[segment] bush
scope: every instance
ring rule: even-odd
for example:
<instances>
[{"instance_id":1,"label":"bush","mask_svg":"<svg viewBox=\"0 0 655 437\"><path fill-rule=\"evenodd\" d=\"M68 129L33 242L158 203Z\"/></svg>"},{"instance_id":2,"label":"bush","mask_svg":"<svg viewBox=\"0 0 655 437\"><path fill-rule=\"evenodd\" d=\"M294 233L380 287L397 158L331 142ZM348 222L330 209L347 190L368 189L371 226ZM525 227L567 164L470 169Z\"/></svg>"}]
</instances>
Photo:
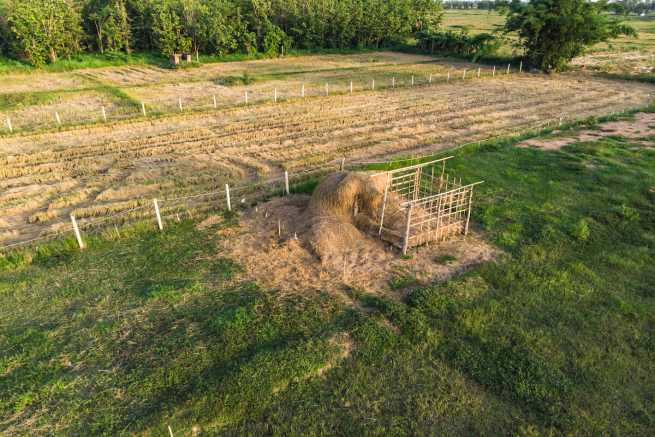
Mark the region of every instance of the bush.
<instances>
[{"instance_id":1,"label":"bush","mask_svg":"<svg viewBox=\"0 0 655 437\"><path fill-rule=\"evenodd\" d=\"M449 30L433 32L427 31L421 32L417 35L420 49L426 52L433 54L436 52L470 58L474 61L482 57L490 55L497 51L500 46L500 41L493 35L487 33L483 33L471 36L466 30L456 31Z\"/></svg>"}]
</instances>

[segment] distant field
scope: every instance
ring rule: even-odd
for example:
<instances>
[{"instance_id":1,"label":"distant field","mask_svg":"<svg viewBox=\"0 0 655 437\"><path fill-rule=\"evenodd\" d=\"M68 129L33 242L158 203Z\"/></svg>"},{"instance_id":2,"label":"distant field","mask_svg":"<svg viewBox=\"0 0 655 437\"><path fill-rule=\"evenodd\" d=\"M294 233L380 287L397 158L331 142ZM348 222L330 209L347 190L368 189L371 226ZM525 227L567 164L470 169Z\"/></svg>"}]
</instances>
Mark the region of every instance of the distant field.
<instances>
[{"instance_id":1,"label":"distant field","mask_svg":"<svg viewBox=\"0 0 655 437\"><path fill-rule=\"evenodd\" d=\"M81 71L75 76L46 73L32 77L10 76L0 88L21 96L30 82L45 94L59 96L42 102L29 100L11 110L14 117L43 118L52 126L55 108L64 122L73 110L83 114L91 105L94 109L93 126L0 136L0 245L17 242L70 228L70 213L83 222L151 205L153 197L164 199L220 189L225 183L240 184L278 178L285 169L294 174L345 156L349 161L398 155L427 153L469 142L559 123L642 106L649 102L654 89L648 85L592 79L582 81L570 76L516 75L516 65L509 76L504 66L494 72L491 66L480 67L469 63L436 62L421 56L387 52L361 55L296 58L216 65L175 72L149 67L127 67ZM101 102L111 117L120 110L120 119L106 125L97 119ZM162 116L142 118L140 102L145 102L148 113ZM246 90L250 98L247 108L243 101ZM217 96L217 109L213 108L212 95ZM304 83L306 99L299 97ZM354 92L351 96L348 88L352 79ZM273 102L277 90L278 104Z\"/></svg>"},{"instance_id":2,"label":"distant field","mask_svg":"<svg viewBox=\"0 0 655 437\"><path fill-rule=\"evenodd\" d=\"M592 48L587 55L574 60L574 67L588 71L604 72L615 74L640 75L650 77L655 69L655 17L642 17L630 16L626 21L638 31L638 38L626 37L621 37L608 43L602 43ZM493 11L481 11L473 10L469 11L447 10L444 15L443 23L445 27L452 29L468 28L472 33L493 32L501 27L504 22L504 17ZM518 53L510 44L501 47L500 54L507 56Z\"/></svg>"}]
</instances>

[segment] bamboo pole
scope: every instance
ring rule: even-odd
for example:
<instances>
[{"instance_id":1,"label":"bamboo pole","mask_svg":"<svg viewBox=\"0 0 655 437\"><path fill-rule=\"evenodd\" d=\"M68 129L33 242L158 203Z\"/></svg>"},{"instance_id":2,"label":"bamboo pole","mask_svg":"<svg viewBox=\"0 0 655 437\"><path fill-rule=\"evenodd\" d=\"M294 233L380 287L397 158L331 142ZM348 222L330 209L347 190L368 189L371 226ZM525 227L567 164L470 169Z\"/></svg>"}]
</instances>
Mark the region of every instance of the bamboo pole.
<instances>
[{"instance_id":1,"label":"bamboo pole","mask_svg":"<svg viewBox=\"0 0 655 437\"><path fill-rule=\"evenodd\" d=\"M473 186L470 187L469 198L468 209L466 222L464 235L466 236L468 234L470 218L472 206Z\"/></svg>"},{"instance_id":2,"label":"bamboo pole","mask_svg":"<svg viewBox=\"0 0 655 437\"><path fill-rule=\"evenodd\" d=\"M156 216L157 222L158 227L160 231L163 231L163 225L162 221L159 207L157 199L153 199L153 202Z\"/></svg>"},{"instance_id":3,"label":"bamboo pole","mask_svg":"<svg viewBox=\"0 0 655 437\"><path fill-rule=\"evenodd\" d=\"M231 206L231 202L229 185L227 184L225 184L226 200L227 207L228 211L230 211L232 210Z\"/></svg>"},{"instance_id":4,"label":"bamboo pole","mask_svg":"<svg viewBox=\"0 0 655 437\"><path fill-rule=\"evenodd\" d=\"M80 249L84 249L85 247L84 241L82 239L81 235L75 216L71 214L70 216L75 236L77 241L80 248Z\"/></svg>"},{"instance_id":5,"label":"bamboo pole","mask_svg":"<svg viewBox=\"0 0 655 437\"><path fill-rule=\"evenodd\" d=\"M387 173L387 181L385 185L385 189L383 199L382 207L380 217L380 223L379 230L378 234L381 235L382 233L385 212L387 199L388 195L389 187L391 183L391 173Z\"/></svg>"},{"instance_id":6,"label":"bamboo pole","mask_svg":"<svg viewBox=\"0 0 655 437\"><path fill-rule=\"evenodd\" d=\"M288 171L286 171L284 172L285 186L285 194L288 195L290 194L289 183L289 176Z\"/></svg>"},{"instance_id":7,"label":"bamboo pole","mask_svg":"<svg viewBox=\"0 0 655 437\"><path fill-rule=\"evenodd\" d=\"M406 224L403 243L403 255L406 255L409 247L409 243L411 224L411 218L412 214L413 204L409 204L406 217Z\"/></svg>"}]
</instances>

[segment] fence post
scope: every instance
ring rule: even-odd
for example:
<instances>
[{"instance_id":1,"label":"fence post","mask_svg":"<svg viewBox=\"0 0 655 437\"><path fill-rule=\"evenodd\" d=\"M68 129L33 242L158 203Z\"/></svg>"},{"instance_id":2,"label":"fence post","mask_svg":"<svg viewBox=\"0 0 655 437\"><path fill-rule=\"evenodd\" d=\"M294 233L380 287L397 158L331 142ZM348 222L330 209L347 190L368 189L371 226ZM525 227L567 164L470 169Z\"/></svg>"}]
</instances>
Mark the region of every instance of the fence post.
<instances>
[{"instance_id":1,"label":"fence post","mask_svg":"<svg viewBox=\"0 0 655 437\"><path fill-rule=\"evenodd\" d=\"M304 98L305 96L305 87L304 83L302 84L301 85L301 97Z\"/></svg>"},{"instance_id":2,"label":"fence post","mask_svg":"<svg viewBox=\"0 0 655 437\"><path fill-rule=\"evenodd\" d=\"M55 117L58 125L61 126L61 120L59 115L58 112L55 112Z\"/></svg>"},{"instance_id":3,"label":"fence post","mask_svg":"<svg viewBox=\"0 0 655 437\"><path fill-rule=\"evenodd\" d=\"M480 66L479 68L478 66L477 73L477 78L480 78L481 70Z\"/></svg>"},{"instance_id":4,"label":"fence post","mask_svg":"<svg viewBox=\"0 0 655 437\"><path fill-rule=\"evenodd\" d=\"M375 79L372 79L372 90L375 90Z\"/></svg>"},{"instance_id":5,"label":"fence post","mask_svg":"<svg viewBox=\"0 0 655 437\"><path fill-rule=\"evenodd\" d=\"M143 101L141 103L141 107L143 116L146 116L147 115L145 105Z\"/></svg>"},{"instance_id":6,"label":"fence post","mask_svg":"<svg viewBox=\"0 0 655 437\"><path fill-rule=\"evenodd\" d=\"M519 73L522 73L522 68L523 62L521 59L519 67Z\"/></svg>"},{"instance_id":7,"label":"fence post","mask_svg":"<svg viewBox=\"0 0 655 437\"><path fill-rule=\"evenodd\" d=\"M341 160L340 165L340 171L344 171L345 167L345 158L344 156Z\"/></svg>"},{"instance_id":8,"label":"fence post","mask_svg":"<svg viewBox=\"0 0 655 437\"><path fill-rule=\"evenodd\" d=\"M154 206L155 210L156 217L159 230L162 231L163 229L163 225L160 213L160 211L157 199L153 199Z\"/></svg>"},{"instance_id":9,"label":"fence post","mask_svg":"<svg viewBox=\"0 0 655 437\"><path fill-rule=\"evenodd\" d=\"M229 185L225 183L226 200L228 212L232 210L231 206L231 202Z\"/></svg>"},{"instance_id":10,"label":"fence post","mask_svg":"<svg viewBox=\"0 0 655 437\"><path fill-rule=\"evenodd\" d=\"M85 245L82 239L78 225L74 215L71 214L70 216L75 236L77 241L80 248L80 249L84 249Z\"/></svg>"},{"instance_id":11,"label":"fence post","mask_svg":"<svg viewBox=\"0 0 655 437\"><path fill-rule=\"evenodd\" d=\"M284 174L285 184L285 194L288 195L290 194L289 183L289 176L288 171L285 170Z\"/></svg>"},{"instance_id":12,"label":"fence post","mask_svg":"<svg viewBox=\"0 0 655 437\"><path fill-rule=\"evenodd\" d=\"M415 82L415 79L413 75L411 77L411 86L414 86Z\"/></svg>"},{"instance_id":13,"label":"fence post","mask_svg":"<svg viewBox=\"0 0 655 437\"><path fill-rule=\"evenodd\" d=\"M274 103L277 103L277 88L274 88Z\"/></svg>"},{"instance_id":14,"label":"fence post","mask_svg":"<svg viewBox=\"0 0 655 437\"><path fill-rule=\"evenodd\" d=\"M409 241L411 225L411 218L412 214L413 204L409 204L407 212L406 219L407 220L405 230L403 242L403 255L406 255L409 245Z\"/></svg>"},{"instance_id":15,"label":"fence post","mask_svg":"<svg viewBox=\"0 0 655 437\"><path fill-rule=\"evenodd\" d=\"M432 83L432 79L433 75L431 74L429 74L429 83Z\"/></svg>"},{"instance_id":16,"label":"fence post","mask_svg":"<svg viewBox=\"0 0 655 437\"><path fill-rule=\"evenodd\" d=\"M506 74L509 74L510 72L510 65L512 64L508 63Z\"/></svg>"},{"instance_id":17,"label":"fence post","mask_svg":"<svg viewBox=\"0 0 655 437\"><path fill-rule=\"evenodd\" d=\"M329 83L326 82L325 87L325 95L328 96L329 94Z\"/></svg>"},{"instance_id":18,"label":"fence post","mask_svg":"<svg viewBox=\"0 0 655 437\"><path fill-rule=\"evenodd\" d=\"M183 110L182 101L181 97L178 97L178 103L179 111L182 112Z\"/></svg>"},{"instance_id":19,"label":"fence post","mask_svg":"<svg viewBox=\"0 0 655 437\"><path fill-rule=\"evenodd\" d=\"M395 77L392 77L392 88L395 88Z\"/></svg>"},{"instance_id":20,"label":"fence post","mask_svg":"<svg viewBox=\"0 0 655 437\"><path fill-rule=\"evenodd\" d=\"M217 107L217 102L216 95L213 95L213 105L216 110Z\"/></svg>"},{"instance_id":21,"label":"fence post","mask_svg":"<svg viewBox=\"0 0 655 437\"><path fill-rule=\"evenodd\" d=\"M248 103L248 92L247 89L244 93L244 100L246 106Z\"/></svg>"},{"instance_id":22,"label":"fence post","mask_svg":"<svg viewBox=\"0 0 655 437\"><path fill-rule=\"evenodd\" d=\"M466 222L464 234L466 236L468 233L470 218L472 206L473 186L470 187L468 206L468 209Z\"/></svg>"},{"instance_id":23,"label":"fence post","mask_svg":"<svg viewBox=\"0 0 655 437\"><path fill-rule=\"evenodd\" d=\"M492 77L495 77L496 67L494 64L493 68Z\"/></svg>"},{"instance_id":24,"label":"fence post","mask_svg":"<svg viewBox=\"0 0 655 437\"><path fill-rule=\"evenodd\" d=\"M106 111L104 106L102 106L101 110L104 123L105 122L107 122L107 118Z\"/></svg>"},{"instance_id":25,"label":"fence post","mask_svg":"<svg viewBox=\"0 0 655 437\"><path fill-rule=\"evenodd\" d=\"M467 69L464 69L463 72L462 79L464 80L466 79L466 75Z\"/></svg>"},{"instance_id":26,"label":"fence post","mask_svg":"<svg viewBox=\"0 0 655 437\"><path fill-rule=\"evenodd\" d=\"M350 94L354 93L353 92L353 82L351 79L350 84Z\"/></svg>"},{"instance_id":27,"label":"fence post","mask_svg":"<svg viewBox=\"0 0 655 437\"><path fill-rule=\"evenodd\" d=\"M13 128L10 117L7 116L6 119L7 126L11 134L12 132L13 134Z\"/></svg>"},{"instance_id":28,"label":"fence post","mask_svg":"<svg viewBox=\"0 0 655 437\"><path fill-rule=\"evenodd\" d=\"M448 72L447 77L447 83L449 83L450 79L450 72Z\"/></svg>"}]
</instances>

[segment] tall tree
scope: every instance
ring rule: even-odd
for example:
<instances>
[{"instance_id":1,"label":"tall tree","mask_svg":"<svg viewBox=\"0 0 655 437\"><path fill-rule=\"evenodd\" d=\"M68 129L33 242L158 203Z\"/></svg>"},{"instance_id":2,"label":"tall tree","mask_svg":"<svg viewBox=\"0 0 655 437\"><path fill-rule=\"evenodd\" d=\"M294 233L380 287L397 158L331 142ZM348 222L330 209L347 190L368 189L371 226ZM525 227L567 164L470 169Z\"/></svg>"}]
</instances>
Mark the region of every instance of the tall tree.
<instances>
[{"instance_id":1,"label":"tall tree","mask_svg":"<svg viewBox=\"0 0 655 437\"><path fill-rule=\"evenodd\" d=\"M70 56L80 51L80 42L82 34L80 15L75 3L71 0L14 0L10 9L7 20L12 40L10 44L14 52L27 59L33 64L38 66L48 62L55 63L60 56Z\"/></svg>"},{"instance_id":2,"label":"tall tree","mask_svg":"<svg viewBox=\"0 0 655 437\"><path fill-rule=\"evenodd\" d=\"M593 2L585 0L532 0L528 3L523 3L518 0L514 0L504 9L507 16L505 27L506 33L517 32L520 44L523 48L530 64L546 72L562 70L571 59L582 54L587 47L621 35L636 35L635 29L622 23L620 15L611 14L616 8L604 0Z\"/></svg>"},{"instance_id":3,"label":"tall tree","mask_svg":"<svg viewBox=\"0 0 655 437\"><path fill-rule=\"evenodd\" d=\"M85 26L88 33L95 35L92 39L94 45L102 54L106 50L110 52L124 51L130 53L130 37L131 31L126 6L124 0L90 0L85 6L83 12L85 19Z\"/></svg>"}]
</instances>

